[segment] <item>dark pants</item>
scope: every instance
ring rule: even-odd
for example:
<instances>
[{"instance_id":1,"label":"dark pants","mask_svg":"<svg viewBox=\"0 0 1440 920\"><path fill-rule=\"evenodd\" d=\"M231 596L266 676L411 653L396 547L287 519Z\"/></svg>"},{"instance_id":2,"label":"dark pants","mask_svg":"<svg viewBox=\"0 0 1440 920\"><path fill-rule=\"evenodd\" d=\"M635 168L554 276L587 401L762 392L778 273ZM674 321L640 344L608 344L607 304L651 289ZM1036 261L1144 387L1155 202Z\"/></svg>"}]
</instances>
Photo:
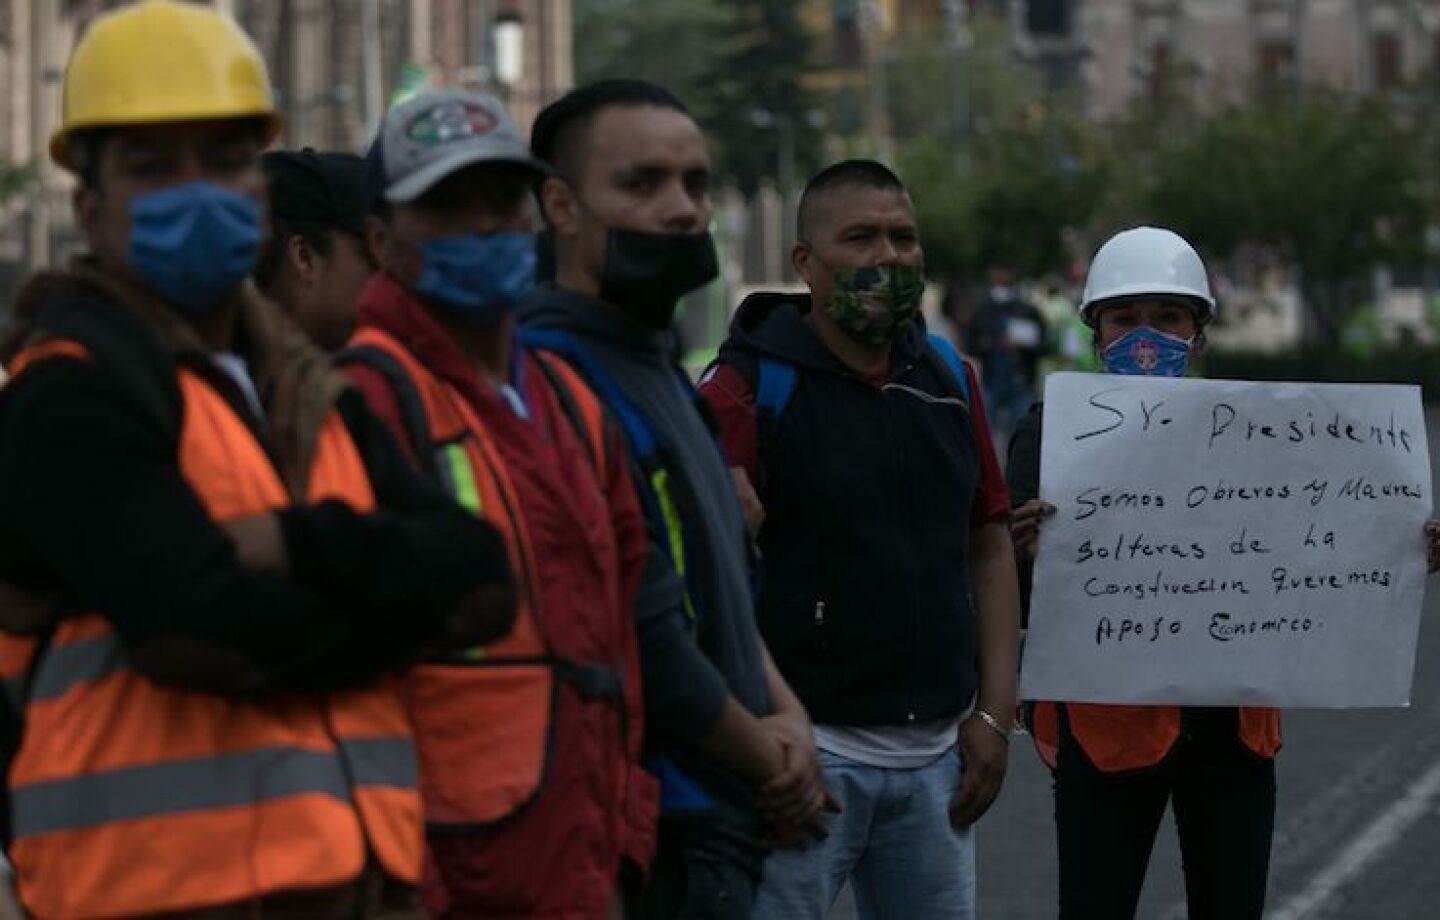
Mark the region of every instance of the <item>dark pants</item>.
<instances>
[{"instance_id":1,"label":"dark pants","mask_svg":"<svg viewBox=\"0 0 1440 920\"><path fill-rule=\"evenodd\" d=\"M626 920L750 920L759 879L743 863L696 847L681 835L667 832L666 822L662 820L657 849L643 892L626 899Z\"/></svg>"},{"instance_id":2,"label":"dark pants","mask_svg":"<svg viewBox=\"0 0 1440 920\"><path fill-rule=\"evenodd\" d=\"M1183 737L1165 761L1152 769L1110 775L1096 770L1064 725L1054 784L1060 871L1060 920L1123 920L1134 916L1152 848L1167 801L1173 805L1181 848L1190 920L1259 920L1263 911L1275 810L1275 763L1248 750L1239 739L1235 709L1185 709Z\"/></svg>"}]
</instances>

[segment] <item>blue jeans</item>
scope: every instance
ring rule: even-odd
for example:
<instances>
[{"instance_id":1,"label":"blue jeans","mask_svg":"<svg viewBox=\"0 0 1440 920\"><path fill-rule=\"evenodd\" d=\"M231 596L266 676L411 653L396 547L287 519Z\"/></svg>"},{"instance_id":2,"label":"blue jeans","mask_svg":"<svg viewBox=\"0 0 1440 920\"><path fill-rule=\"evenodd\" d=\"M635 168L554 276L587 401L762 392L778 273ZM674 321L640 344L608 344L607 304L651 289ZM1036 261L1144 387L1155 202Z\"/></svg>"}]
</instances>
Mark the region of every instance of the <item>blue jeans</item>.
<instances>
[{"instance_id":1,"label":"blue jeans","mask_svg":"<svg viewBox=\"0 0 1440 920\"><path fill-rule=\"evenodd\" d=\"M948 805L959 784L962 763L955 747L926 767L907 769L871 767L822 751L820 755L827 784L844 809L842 813L826 815L830 836L802 851L777 851L767 859L754 913L755 920L823 920L847 880L852 884L860 920L974 920L976 908L974 829L957 830L949 824Z\"/></svg>"}]
</instances>

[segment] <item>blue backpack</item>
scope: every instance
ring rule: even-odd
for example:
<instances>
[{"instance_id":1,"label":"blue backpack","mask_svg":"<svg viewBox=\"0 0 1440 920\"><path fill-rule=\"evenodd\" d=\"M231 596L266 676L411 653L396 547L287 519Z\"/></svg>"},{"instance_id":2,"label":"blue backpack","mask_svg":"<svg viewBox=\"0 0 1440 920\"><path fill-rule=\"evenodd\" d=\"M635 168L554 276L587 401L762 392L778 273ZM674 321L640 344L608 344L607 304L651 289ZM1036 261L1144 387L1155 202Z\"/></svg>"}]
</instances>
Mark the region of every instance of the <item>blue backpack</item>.
<instances>
[{"instance_id":1,"label":"blue backpack","mask_svg":"<svg viewBox=\"0 0 1440 920\"><path fill-rule=\"evenodd\" d=\"M798 371L794 365L776 358L767 356L759 358L755 386L755 405L763 424L773 427L792 397L798 378ZM952 395L958 395L967 410L971 403L969 379L963 359L948 338L936 333L928 333L924 353L936 366Z\"/></svg>"}]
</instances>

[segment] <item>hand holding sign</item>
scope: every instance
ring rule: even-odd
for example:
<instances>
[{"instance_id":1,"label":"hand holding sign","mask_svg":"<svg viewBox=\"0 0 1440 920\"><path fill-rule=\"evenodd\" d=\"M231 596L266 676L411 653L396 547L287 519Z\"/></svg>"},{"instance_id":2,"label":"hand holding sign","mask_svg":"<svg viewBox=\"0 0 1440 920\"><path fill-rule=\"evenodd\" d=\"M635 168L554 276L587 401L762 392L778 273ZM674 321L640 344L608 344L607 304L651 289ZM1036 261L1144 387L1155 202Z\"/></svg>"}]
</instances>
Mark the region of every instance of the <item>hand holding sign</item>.
<instances>
[{"instance_id":1,"label":"hand holding sign","mask_svg":"<svg viewBox=\"0 0 1440 920\"><path fill-rule=\"evenodd\" d=\"M1427 560L1419 532L1431 511L1429 458L1418 387L1276 384L1059 374L1047 381L1040 496L1059 510L1041 531L1021 691L1024 698L1126 703L1345 707L1407 704Z\"/></svg>"}]
</instances>

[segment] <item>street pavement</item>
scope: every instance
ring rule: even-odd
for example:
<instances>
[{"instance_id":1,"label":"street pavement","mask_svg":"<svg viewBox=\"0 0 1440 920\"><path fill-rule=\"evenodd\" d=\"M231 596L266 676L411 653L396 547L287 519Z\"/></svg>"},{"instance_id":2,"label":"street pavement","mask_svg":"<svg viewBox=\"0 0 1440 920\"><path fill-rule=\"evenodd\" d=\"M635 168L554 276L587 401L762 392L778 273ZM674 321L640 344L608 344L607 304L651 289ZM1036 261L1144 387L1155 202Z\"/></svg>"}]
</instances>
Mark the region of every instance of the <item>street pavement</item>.
<instances>
[{"instance_id":1,"label":"street pavement","mask_svg":"<svg viewBox=\"0 0 1440 920\"><path fill-rule=\"evenodd\" d=\"M1440 917L1440 685L1440 576L1435 576L1427 595L1410 710L1288 711L1284 719L1284 748L1278 759L1278 802L1267 912L1272 920L1429 920ZM1050 780L1027 738L1015 738L1005 789L978 829L981 920L1032 920L1056 916L1057 877ZM1182 874L1172 815L1167 814L1152 859L1137 915L1142 920L1181 920L1186 917ZM1440 458L1440 412L1427 412L1432 464ZM849 920L855 915L847 893L831 915L832 920Z\"/></svg>"}]
</instances>

